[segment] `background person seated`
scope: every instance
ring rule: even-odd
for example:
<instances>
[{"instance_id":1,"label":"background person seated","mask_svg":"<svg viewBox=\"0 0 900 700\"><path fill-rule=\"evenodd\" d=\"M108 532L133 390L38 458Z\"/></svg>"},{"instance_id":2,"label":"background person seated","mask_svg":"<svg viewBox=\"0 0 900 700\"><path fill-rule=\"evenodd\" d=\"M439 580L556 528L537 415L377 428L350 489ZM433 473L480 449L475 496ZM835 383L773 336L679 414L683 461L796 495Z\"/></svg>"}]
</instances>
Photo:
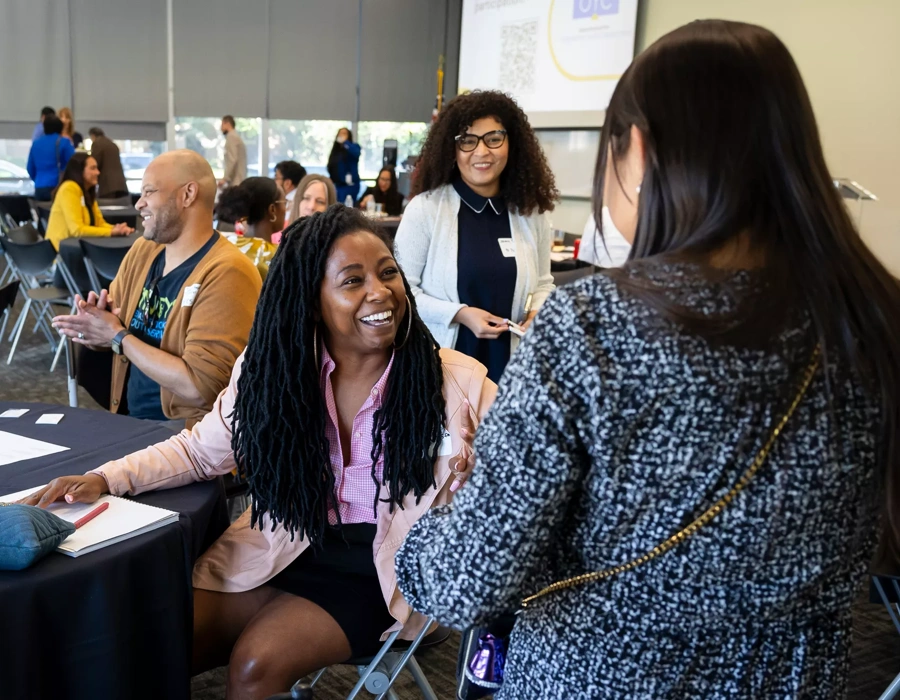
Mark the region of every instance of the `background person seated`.
<instances>
[{"instance_id":1,"label":"background person seated","mask_svg":"<svg viewBox=\"0 0 900 700\"><path fill-rule=\"evenodd\" d=\"M111 293L80 300L78 315L56 317L53 324L78 343L111 350L118 355L113 362L110 405L115 414L126 396L130 416L192 425L206 414L227 382L236 359L246 344L261 286L260 276L250 261L212 228L216 182L208 162L192 151L181 150L165 153L151 162L145 172L137 208L144 221L143 237L132 246L111 286Z\"/></svg>"},{"instance_id":2,"label":"background person seated","mask_svg":"<svg viewBox=\"0 0 900 700\"><path fill-rule=\"evenodd\" d=\"M268 272L269 262L278 248L272 241L273 234L281 230L285 219L285 200L283 190L271 178L252 177L243 181L239 186L226 188L220 195L216 207L216 216L220 221L235 223L237 234L225 236L240 249L257 267L264 280Z\"/></svg>"},{"instance_id":3,"label":"background person seated","mask_svg":"<svg viewBox=\"0 0 900 700\"><path fill-rule=\"evenodd\" d=\"M123 171L119 149L115 142L105 136L104 131L98 127L93 127L88 131L91 138L91 154L94 158L100 171L97 193L97 197L101 199L110 199L129 196L126 179Z\"/></svg>"},{"instance_id":4,"label":"background person seated","mask_svg":"<svg viewBox=\"0 0 900 700\"><path fill-rule=\"evenodd\" d=\"M298 194L294 197L290 218L293 223L300 217L309 216L317 212L323 212L337 201L336 189L332 181L327 177L317 174L308 174L301 181L297 189Z\"/></svg>"},{"instance_id":5,"label":"background person seated","mask_svg":"<svg viewBox=\"0 0 900 700\"><path fill-rule=\"evenodd\" d=\"M60 178L75 150L71 142L61 136L63 125L62 121L56 116L51 114L43 117L43 126L44 134L33 141L30 149L26 168L34 184L34 196L39 201L51 201L54 190L60 182Z\"/></svg>"},{"instance_id":6,"label":"background person seated","mask_svg":"<svg viewBox=\"0 0 900 700\"><path fill-rule=\"evenodd\" d=\"M67 165L63 177L63 181L56 190L48 222L46 236L58 251L61 240L71 237L94 236L114 236L131 234L135 230L123 223L112 225L105 221L96 200L96 187L100 173L95 159L84 151L73 154Z\"/></svg>"},{"instance_id":7,"label":"background person seated","mask_svg":"<svg viewBox=\"0 0 900 700\"><path fill-rule=\"evenodd\" d=\"M382 204L383 210L388 216L401 216L403 209L403 195L398 191L395 171L391 168L383 168L379 173L375 186L367 188L359 204L360 209L365 210L370 201L378 204Z\"/></svg>"},{"instance_id":8,"label":"background person seated","mask_svg":"<svg viewBox=\"0 0 900 700\"><path fill-rule=\"evenodd\" d=\"M284 227L287 227L290 223L289 217L293 202L298 186L303 178L307 175L306 169L294 160L285 160L276 164L274 182L281 187L285 193L286 205L286 212L285 216Z\"/></svg>"},{"instance_id":9,"label":"background person seated","mask_svg":"<svg viewBox=\"0 0 900 700\"><path fill-rule=\"evenodd\" d=\"M228 697L265 698L319 668L378 650L381 637L396 629L407 640L420 631L424 620L413 613L394 586L394 554L412 524L430 508L448 504L474 464L472 445L475 429L497 393L482 364L451 350L439 350L415 309L410 289L392 255L389 241L358 211L337 206L292 225L277 257L259 303L273 312L257 315L246 352L237 362L230 383L208 415L194 429L81 476L57 478L28 502L44 505L61 498L90 503L107 491L119 495L180 486L238 469L248 481L253 504L194 566L194 674L229 662Z\"/></svg>"}]
</instances>

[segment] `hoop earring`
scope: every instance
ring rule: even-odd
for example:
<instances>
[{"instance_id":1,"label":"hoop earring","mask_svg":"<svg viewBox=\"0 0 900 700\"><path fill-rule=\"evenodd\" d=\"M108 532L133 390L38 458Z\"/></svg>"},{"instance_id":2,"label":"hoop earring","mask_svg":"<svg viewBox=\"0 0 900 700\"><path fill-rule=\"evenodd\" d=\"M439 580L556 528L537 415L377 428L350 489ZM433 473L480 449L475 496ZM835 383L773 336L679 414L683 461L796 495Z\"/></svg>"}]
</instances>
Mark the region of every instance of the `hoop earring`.
<instances>
[{"instance_id":1,"label":"hoop earring","mask_svg":"<svg viewBox=\"0 0 900 700\"><path fill-rule=\"evenodd\" d=\"M277 218L274 214L269 218L270 223L275 223L277 222Z\"/></svg>"},{"instance_id":2,"label":"hoop earring","mask_svg":"<svg viewBox=\"0 0 900 700\"><path fill-rule=\"evenodd\" d=\"M313 340L313 350L314 360L317 373L320 367L319 358L318 344L317 331L317 323L314 327Z\"/></svg>"},{"instance_id":3,"label":"hoop earring","mask_svg":"<svg viewBox=\"0 0 900 700\"><path fill-rule=\"evenodd\" d=\"M394 349L399 349L405 346L408 342L411 329L412 321L412 309L411 302L407 293L406 297L407 299L407 316L408 320L407 329L403 343L399 345L394 345Z\"/></svg>"}]
</instances>

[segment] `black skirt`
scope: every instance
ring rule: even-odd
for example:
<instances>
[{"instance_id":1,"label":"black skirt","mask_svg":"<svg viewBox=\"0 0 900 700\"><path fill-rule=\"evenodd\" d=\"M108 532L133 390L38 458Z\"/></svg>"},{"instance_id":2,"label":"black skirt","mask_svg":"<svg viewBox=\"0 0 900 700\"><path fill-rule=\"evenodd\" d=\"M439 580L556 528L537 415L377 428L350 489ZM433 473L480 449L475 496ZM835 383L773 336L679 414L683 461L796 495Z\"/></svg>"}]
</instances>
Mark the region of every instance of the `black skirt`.
<instances>
[{"instance_id":1,"label":"black skirt","mask_svg":"<svg viewBox=\"0 0 900 700\"><path fill-rule=\"evenodd\" d=\"M380 637L395 621L388 611L381 590L374 561L372 544L376 533L376 524L347 524L340 528L327 528L322 550L316 551L310 546L285 569L266 583L283 591L311 601L326 611L339 625L347 637L354 657L374 655L381 646Z\"/></svg>"}]
</instances>

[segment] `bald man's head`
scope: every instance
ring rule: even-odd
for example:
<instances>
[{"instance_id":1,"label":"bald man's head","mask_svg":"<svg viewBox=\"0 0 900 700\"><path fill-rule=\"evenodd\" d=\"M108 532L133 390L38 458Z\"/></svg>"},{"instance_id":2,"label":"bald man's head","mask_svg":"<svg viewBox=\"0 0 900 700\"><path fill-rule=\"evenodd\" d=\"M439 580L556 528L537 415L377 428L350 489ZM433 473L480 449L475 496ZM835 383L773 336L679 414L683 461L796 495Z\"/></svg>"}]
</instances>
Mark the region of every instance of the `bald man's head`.
<instances>
[{"instance_id":1,"label":"bald man's head","mask_svg":"<svg viewBox=\"0 0 900 700\"><path fill-rule=\"evenodd\" d=\"M166 245L178 239L184 228L194 223L207 227L211 225L216 192L216 182L212 169L206 160L195 152L183 149L164 153L153 160L145 171L142 184L142 196L137 206L144 220L144 237Z\"/></svg>"}]
</instances>

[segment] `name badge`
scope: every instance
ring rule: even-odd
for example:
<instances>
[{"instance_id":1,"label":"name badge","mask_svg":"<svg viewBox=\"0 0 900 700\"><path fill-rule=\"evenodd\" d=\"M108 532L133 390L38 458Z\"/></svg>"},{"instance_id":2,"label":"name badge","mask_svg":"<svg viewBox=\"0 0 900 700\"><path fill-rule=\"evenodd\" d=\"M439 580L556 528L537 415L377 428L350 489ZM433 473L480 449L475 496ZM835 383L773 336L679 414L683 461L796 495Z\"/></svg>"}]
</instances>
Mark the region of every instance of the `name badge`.
<instances>
[{"instance_id":1,"label":"name badge","mask_svg":"<svg viewBox=\"0 0 900 700\"><path fill-rule=\"evenodd\" d=\"M187 287L183 290L182 307L192 307L200 287L199 283Z\"/></svg>"},{"instance_id":2,"label":"name badge","mask_svg":"<svg viewBox=\"0 0 900 700\"><path fill-rule=\"evenodd\" d=\"M507 258L511 257L515 257L515 246L514 242L512 238L500 238L497 239L501 249L502 255Z\"/></svg>"},{"instance_id":3,"label":"name badge","mask_svg":"<svg viewBox=\"0 0 900 700\"><path fill-rule=\"evenodd\" d=\"M445 428L443 431L442 441L440 446L438 455L439 457L448 456L452 454L452 442L450 433Z\"/></svg>"}]
</instances>

